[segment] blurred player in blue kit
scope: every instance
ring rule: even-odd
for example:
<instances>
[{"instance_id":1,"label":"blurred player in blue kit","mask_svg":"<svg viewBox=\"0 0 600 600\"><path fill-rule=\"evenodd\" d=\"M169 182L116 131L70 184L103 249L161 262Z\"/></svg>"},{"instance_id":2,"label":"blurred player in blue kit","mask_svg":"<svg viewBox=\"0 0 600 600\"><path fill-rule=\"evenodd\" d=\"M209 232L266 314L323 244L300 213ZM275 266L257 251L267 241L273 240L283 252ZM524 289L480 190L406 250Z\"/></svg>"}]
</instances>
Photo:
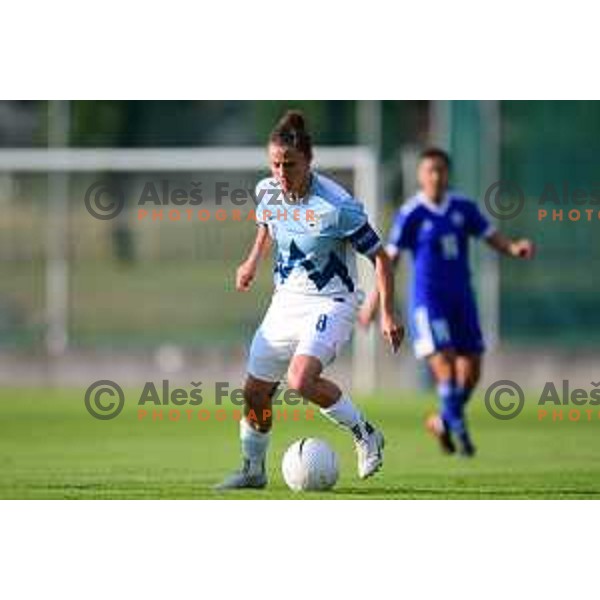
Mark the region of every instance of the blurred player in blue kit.
<instances>
[{"instance_id":1,"label":"blurred player in blue kit","mask_svg":"<svg viewBox=\"0 0 600 600\"><path fill-rule=\"evenodd\" d=\"M312 169L312 142L301 113L290 111L284 115L270 135L268 149L272 175L257 185L257 234L248 256L236 271L236 286L239 291L247 291L254 280L259 263L273 239L276 245L275 289L270 306L251 344L244 388L245 418L240 421L242 468L220 483L219 489L262 488L267 484L266 457L270 439L272 396L281 380L286 376L288 386L319 406L322 414L348 431L354 440L358 458L358 473L361 478L369 477L381 467L383 459L383 436L380 430L369 422L351 400L335 383L322 375L323 370L334 360L351 335L360 303L358 291L355 258L357 252L367 256L374 265L381 304L381 331L395 352L402 341L403 329L396 321L393 312L393 275L389 259L361 204L337 183Z\"/></svg>"},{"instance_id":2,"label":"blurred player in blue kit","mask_svg":"<svg viewBox=\"0 0 600 600\"><path fill-rule=\"evenodd\" d=\"M426 358L435 382L440 405L439 413L427 418L427 428L439 440L442 450L449 455L459 450L462 456L474 456L475 448L469 432L465 415L465 407L480 377L482 356L484 347L469 268L469 238L484 239L491 248L510 257L529 259L533 257L535 245L528 239L511 240L501 233L487 220L473 201L449 189L450 157L442 149L430 148L421 153L417 173L420 192L406 202L396 213L386 249L393 265L397 266L401 252L406 249L411 253L414 267L409 302L410 312L409 329L417 358ZM367 327L377 310L378 291L374 289L359 313L359 322Z\"/></svg>"}]
</instances>

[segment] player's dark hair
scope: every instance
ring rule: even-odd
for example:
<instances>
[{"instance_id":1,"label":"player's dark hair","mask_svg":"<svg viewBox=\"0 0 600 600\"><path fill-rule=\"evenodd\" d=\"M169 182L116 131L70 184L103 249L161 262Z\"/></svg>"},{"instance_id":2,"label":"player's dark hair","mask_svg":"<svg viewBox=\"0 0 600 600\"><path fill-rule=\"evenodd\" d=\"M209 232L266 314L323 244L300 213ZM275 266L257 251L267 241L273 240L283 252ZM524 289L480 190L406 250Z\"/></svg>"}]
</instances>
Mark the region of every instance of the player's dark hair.
<instances>
[{"instance_id":1,"label":"player's dark hair","mask_svg":"<svg viewBox=\"0 0 600 600\"><path fill-rule=\"evenodd\" d=\"M451 165L451 160L449 154L445 151L440 148L436 147L428 147L421 152L419 158L419 162L420 162L426 159L438 159L442 160L445 164L448 170L450 169Z\"/></svg>"},{"instance_id":2,"label":"player's dark hair","mask_svg":"<svg viewBox=\"0 0 600 600\"><path fill-rule=\"evenodd\" d=\"M284 146L289 146L303 153L309 162L312 160L312 141L311 136L307 130L304 116L302 112L294 110L289 110L280 119L272 131L269 137L269 142Z\"/></svg>"}]
</instances>

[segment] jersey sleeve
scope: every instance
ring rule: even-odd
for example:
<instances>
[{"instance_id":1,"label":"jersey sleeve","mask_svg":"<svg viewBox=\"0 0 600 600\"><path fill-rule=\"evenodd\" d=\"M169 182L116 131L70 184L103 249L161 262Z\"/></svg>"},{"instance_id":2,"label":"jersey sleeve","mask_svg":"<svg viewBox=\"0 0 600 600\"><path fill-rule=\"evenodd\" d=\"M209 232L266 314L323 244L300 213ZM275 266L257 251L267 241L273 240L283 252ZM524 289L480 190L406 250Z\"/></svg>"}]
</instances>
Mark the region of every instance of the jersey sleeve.
<instances>
[{"instance_id":1,"label":"jersey sleeve","mask_svg":"<svg viewBox=\"0 0 600 600\"><path fill-rule=\"evenodd\" d=\"M414 245L410 215L412 213L402 208L396 212L392 226L388 238L386 249L387 253L392 257L398 256L402 250L409 249L413 249Z\"/></svg>"},{"instance_id":2,"label":"jersey sleeve","mask_svg":"<svg viewBox=\"0 0 600 600\"><path fill-rule=\"evenodd\" d=\"M367 256L373 256L382 246L381 241L378 235L369 223L367 215L362 204L352 198L343 202L339 209L338 220L338 227L342 237L348 239L356 251Z\"/></svg>"},{"instance_id":3,"label":"jersey sleeve","mask_svg":"<svg viewBox=\"0 0 600 600\"><path fill-rule=\"evenodd\" d=\"M468 232L472 235L479 238L486 238L493 234L496 230L494 226L480 210L478 206L475 202L469 201L465 203L465 221Z\"/></svg>"}]
</instances>

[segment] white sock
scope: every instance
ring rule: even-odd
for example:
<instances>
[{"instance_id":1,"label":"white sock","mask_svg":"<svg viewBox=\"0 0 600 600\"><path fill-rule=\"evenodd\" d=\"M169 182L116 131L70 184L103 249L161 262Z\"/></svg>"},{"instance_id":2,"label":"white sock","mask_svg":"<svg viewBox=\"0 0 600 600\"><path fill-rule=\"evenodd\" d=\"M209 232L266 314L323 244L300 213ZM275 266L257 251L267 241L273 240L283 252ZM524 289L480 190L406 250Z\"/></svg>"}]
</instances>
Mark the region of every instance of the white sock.
<instances>
[{"instance_id":1,"label":"white sock","mask_svg":"<svg viewBox=\"0 0 600 600\"><path fill-rule=\"evenodd\" d=\"M248 423L246 419L240 419L240 439L243 458L248 461L248 467L251 474L256 474L261 473L264 469L266 453L269 444L270 434L260 432L255 429Z\"/></svg>"},{"instance_id":2,"label":"white sock","mask_svg":"<svg viewBox=\"0 0 600 600\"><path fill-rule=\"evenodd\" d=\"M338 401L328 408L321 408L320 411L324 416L340 426L350 430L356 439L364 439L368 434L367 427L370 428L361 413L353 403L348 396L342 395Z\"/></svg>"}]
</instances>

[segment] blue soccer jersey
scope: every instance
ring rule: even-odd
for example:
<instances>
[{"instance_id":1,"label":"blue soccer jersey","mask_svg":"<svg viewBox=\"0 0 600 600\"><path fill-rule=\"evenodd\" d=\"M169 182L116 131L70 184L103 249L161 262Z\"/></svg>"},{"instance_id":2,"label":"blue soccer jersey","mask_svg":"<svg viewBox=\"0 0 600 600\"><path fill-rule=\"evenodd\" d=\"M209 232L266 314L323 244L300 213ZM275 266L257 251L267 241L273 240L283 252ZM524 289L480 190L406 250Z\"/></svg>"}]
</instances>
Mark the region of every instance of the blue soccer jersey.
<instances>
[{"instance_id":1,"label":"blue soccer jersey","mask_svg":"<svg viewBox=\"0 0 600 600\"><path fill-rule=\"evenodd\" d=\"M469 241L471 237L484 238L493 234L495 229L479 210L474 202L456 193L448 193L439 205L434 204L421 193L406 202L396 213L387 248L388 254L393 257L403 250L409 250L413 258L413 269L410 299L410 326L417 356L425 356L445 348L453 348L461 351L479 353L483 351L483 344L471 282L469 263Z\"/></svg>"},{"instance_id":2,"label":"blue soccer jersey","mask_svg":"<svg viewBox=\"0 0 600 600\"><path fill-rule=\"evenodd\" d=\"M313 171L308 195L296 203L287 202L277 181L273 178L264 179L257 185L256 192L259 203L256 211L257 223L268 226L270 234L276 243L275 284L277 288L304 294L333 295L357 292L357 277L355 259L355 250L370 257L381 247L380 239L370 225L362 205L341 186L332 180Z\"/></svg>"},{"instance_id":3,"label":"blue soccer jersey","mask_svg":"<svg viewBox=\"0 0 600 600\"><path fill-rule=\"evenodd\" d=\"M469 263L469 237L481 238L490 236L495 230L473 201L454 193L449 193L439 205L435 205L423 195L419 194L409 200L397 211L388 241L387 250L390 255L395 257L402 249L410 250L414 260L412 299L416 302L426 302L430 299L459 298L471 294L471 287Z\"/></svg>"}]
</instances>

